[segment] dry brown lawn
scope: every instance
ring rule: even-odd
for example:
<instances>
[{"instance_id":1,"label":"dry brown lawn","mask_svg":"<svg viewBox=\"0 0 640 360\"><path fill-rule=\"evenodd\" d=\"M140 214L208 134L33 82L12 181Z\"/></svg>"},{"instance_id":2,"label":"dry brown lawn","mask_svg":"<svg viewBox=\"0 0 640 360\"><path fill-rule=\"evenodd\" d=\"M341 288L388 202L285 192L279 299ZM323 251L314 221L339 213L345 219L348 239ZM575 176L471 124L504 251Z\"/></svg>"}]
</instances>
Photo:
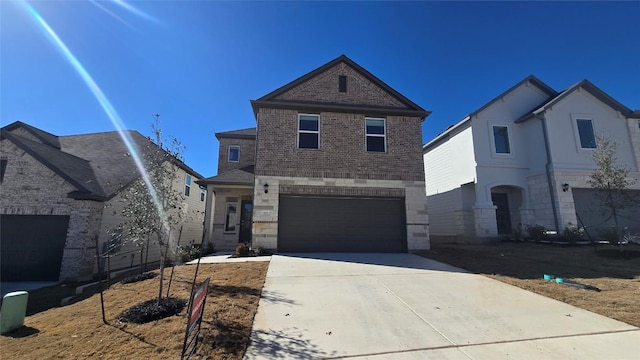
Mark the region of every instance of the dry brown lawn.
<instances>
[{"instance_id":1,"label":"dry brown lawn","mask_svg":"<svg viewBox=\"0 0 640 360\"><path fill-rule=\"evenodd\" d=\"M152 279L130 284L114 284L104 292L107 325L102 323L99 293L76 303L39 312L27 317L23 328L0 338L0 357L15 359L77 359L90 358L119 359L180 359L186 325L186 308L178 315L142 325L118 322L117 318L120 313L134 304L157 297L159 276ZM205 307L201 331L202 336L195 357L199 359L241 359L245 350L267 270L268 262L247 262L243 263L200 264L198 283L210 276L211 280ZM195 269L194 265L176 266L170 295L188 300ZM170 270L165 271L165 295Z\"/></svg>"},{"instance_id":2,"label":"dry brown lawn","mask_svg":"<svg viewBox=\"0 0 640 360\"><path fill-rule=\"evenodd\" d=\"M482 274L503 282L636 326L640 326L640 265L640 245L628 245L626 258L619 257L617 248L609 245L599 247L598 253L590 246L560 246L531 243L497 243L480 245L435 245L432 250L419 255L460 267L472 272ZM600 292L571 287L542 279L544 274L548 274L599 288Z\"/></svg>"}]
</instances>

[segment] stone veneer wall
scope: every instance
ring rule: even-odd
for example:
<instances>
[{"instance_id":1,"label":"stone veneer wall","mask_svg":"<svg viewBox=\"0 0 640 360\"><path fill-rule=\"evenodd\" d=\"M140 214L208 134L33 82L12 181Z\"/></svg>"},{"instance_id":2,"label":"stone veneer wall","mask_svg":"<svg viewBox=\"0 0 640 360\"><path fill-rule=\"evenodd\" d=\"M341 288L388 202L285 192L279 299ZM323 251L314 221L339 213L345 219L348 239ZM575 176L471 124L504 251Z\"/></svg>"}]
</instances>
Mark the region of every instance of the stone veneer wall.
<instances>
[{"instance_id":1,"label":"stone veneer wall","mask_svg":"<svg viewBox=\"0 0 640 360\"><path fill-rule=\"evenodd\" d=\"M287 177L267 176L256 176L254 187L253 232L253 246L277 251L279 194L323 195L401 197L405 198L407 230L407 241L409 251L430 249L426 200L424 189L424 181L372 180L356 179ZM264 183L269 183L269 192L265 194L263 188Z\"/></svg>"},{"instance_id":2,"label":"stone veneer wall","mask_svg":"<svg viewBox=\"0 0 640 360\"><path fill-rule=\"evenodd\" d=\"M103 206L102 202L83 200L75 200L67 197L68 193L76 189L45 166L8 140L1 141L2 157L8 161L5 175L0 190L0 213L7 215L65 215L70 217L59 279L64 280L83 280L91 277L95 258L95 239L98 235Z\"/></svg>"},{"instance_id":3,"label":"stone veneer wall","mask_svg":"<svg viewBox=\"0 0 640 360\"><path fill-rule=\"evenodd\" d=\"M215 204L213 210L213 221L212 230L210 238L213 242L216 251L233 251L237 247L239 240L241 205L242 200L251 200L253 195L253 189L241 189L219 188L215 190ZM236 224L236 230L233 232L225 232L226 208L227 203L237 203ZM255 215L255 206L254 213Z\"/></svg>"}]
</instances>

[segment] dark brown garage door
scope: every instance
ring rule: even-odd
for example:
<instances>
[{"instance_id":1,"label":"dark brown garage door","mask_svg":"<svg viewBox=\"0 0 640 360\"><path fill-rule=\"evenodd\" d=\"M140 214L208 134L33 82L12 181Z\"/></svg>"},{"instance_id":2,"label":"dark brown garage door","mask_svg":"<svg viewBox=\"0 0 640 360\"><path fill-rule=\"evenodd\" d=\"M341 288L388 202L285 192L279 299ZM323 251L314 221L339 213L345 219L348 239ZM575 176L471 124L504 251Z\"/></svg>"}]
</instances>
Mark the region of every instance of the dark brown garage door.
<instances>
[{"instance_id":1,"label":"dark brown garage door","mask_svg":"<svg viewBox=\"0 0 640 360\"><path fill-rule=\"evenodd\" d=\"M309 197L281 196L279 205L278 224L278 251L284 252L407 252L405 210L404 199L398 198L363 198Z\"/></svg>"},{"instance_id":2,"label":"dark brown garage door","mask_svg":"<svg viewBox=\"0 0 640 360\"><path fill-rule=\"evenodd\" d=\"M69 216L8 215L2 215L0 219L1 257L1 281L57 281L59 276L69 220Z\"/></svg>"}]
</instances>

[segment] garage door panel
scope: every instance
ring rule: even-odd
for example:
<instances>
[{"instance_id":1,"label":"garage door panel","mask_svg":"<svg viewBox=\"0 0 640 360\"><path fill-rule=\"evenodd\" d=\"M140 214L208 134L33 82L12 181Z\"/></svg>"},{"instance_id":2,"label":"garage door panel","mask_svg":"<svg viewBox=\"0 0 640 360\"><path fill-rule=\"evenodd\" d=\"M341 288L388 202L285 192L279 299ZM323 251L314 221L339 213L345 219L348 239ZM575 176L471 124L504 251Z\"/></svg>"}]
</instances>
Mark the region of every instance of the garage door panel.
<instances>
[{"instance_id":1,"label":"garage door panel","mask_svg":"<svg viewBox=\"0 0 640 360\"><path fill-rule=\"evenodd\" d=\"M313 252L406 252L405 217L404 200L399 198L347 198L325 197L304 197L282 196L280 200L279 211L278 250L284 252L308 251Z\"/></svg>"},{"instance_id":2,"label":"garage door panel","mask_svg":"<svg viewBox=\"0 0 640 360\"><path fill-rule=\"evenodd\" d=\"M69 216L21 215L2 215L0 231L1 247L1 281L58 281L69 220Z\"/></svg>"}]
</instances>

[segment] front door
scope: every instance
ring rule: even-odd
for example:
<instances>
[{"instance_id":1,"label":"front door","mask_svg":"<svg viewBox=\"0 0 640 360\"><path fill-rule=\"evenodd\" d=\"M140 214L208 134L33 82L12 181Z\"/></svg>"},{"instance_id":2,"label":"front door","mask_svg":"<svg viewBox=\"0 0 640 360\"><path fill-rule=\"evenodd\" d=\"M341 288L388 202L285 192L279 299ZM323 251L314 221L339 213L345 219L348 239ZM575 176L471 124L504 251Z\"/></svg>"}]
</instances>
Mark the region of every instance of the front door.
<instances>
[{"instance_id":1,"label":"front door","mask_svg":"<svg viewBox=\"0 0 640 360\"><path fill-rule=\"evenodd\" d=\"M508 193L491 193L493 204L497 207L496 212L496 219L498 234L511 234L512 232L510 214L508 200Z\"/></svg>"},{"instance_id":2,"label":"front door","mask_svg":"<svg viewBox=\"0 0 640 360\"><path fill-rule=\"evenodd\" d=\"M243 200L241 203L241 210L240 227L239 242L248 244L251 242L252 222L252 211L253 205L251 200Z\"/></svg>"}]
</instances>

